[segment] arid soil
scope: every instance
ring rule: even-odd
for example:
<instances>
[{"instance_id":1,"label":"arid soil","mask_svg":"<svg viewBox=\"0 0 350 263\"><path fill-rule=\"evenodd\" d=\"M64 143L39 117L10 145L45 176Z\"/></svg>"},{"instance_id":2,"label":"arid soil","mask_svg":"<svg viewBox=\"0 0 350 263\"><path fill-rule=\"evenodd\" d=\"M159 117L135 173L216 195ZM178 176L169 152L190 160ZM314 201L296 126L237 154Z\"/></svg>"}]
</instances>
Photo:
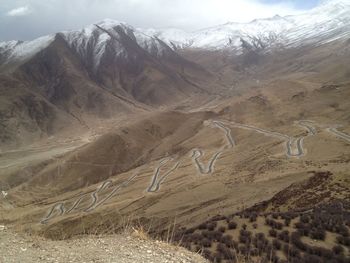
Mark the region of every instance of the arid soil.
<instances>
[{"instance_id":1,"label":"arid soil","mask_svg":"<svg viewBox=\"0 0 350 263\"><path fill-rule=\"evenodd\" d=\"M66 129L58 130L50 137L43 133L39 142L30 136L15 149L4 148L0 155L0 222L18 232L25 232L54 239L72 238L85 234L92 234L97 230L103 232L113 227L117 233L123 226L124 221L146 225L155 236L174 228L193 228L217 215L229 216L266 201L268 206L265 212L281 212L301 206L320 204L348 198L350 190L346 178L350 172L350 87L348 55L341 56L338 50L348 44L340 43L309 48L307 53L303 50L288 50L259 59L260 63L244 66L239 64L242 58L226 57L215 52L199 53L187 51L186 57L212 74L211 82L207 83L205 92L177 97L176 103L153 104L141 109L132 104L124 102L131 111L123 111L111 106L107 113L116 112L115 118L85 116L84 107L78 109L74 101L68 101L73 113L84 112L81 116L88 128L64 123ZM171 100L173 90L167 87L167 94L158 94L155 98L149 91L147 101ZM230 89L215 95L216 86L210 84L219 78ZM157 86L149 89L161 90L161 80ZM99 105L111 99L104 93L104 99ZM338 54L337 59L329 55L331 51ZM324 178L321 174L331 174L332 178ZM77 91L83 89L78 84Z\"/></svg>"},{"instance_id":2,"label":"arid soil","mask_svg":"<svg viewBox=\"0 0 350 263\"><path fill-rule=\"evenodd\" d=\"M166 243L127 235L99 236L92 236L63 241L52 241L37 237L33 237L22 234L15 233L7 229L0 229L0 261L3 263L13 263L24 262L28 263L47 262L58 262L62 263L73 262L101 262L130 263L141 262L150 263L154 262L171 263L204 263L208 262L198 254L192 253L183 248Z\"/></svg>"}]
</instances>

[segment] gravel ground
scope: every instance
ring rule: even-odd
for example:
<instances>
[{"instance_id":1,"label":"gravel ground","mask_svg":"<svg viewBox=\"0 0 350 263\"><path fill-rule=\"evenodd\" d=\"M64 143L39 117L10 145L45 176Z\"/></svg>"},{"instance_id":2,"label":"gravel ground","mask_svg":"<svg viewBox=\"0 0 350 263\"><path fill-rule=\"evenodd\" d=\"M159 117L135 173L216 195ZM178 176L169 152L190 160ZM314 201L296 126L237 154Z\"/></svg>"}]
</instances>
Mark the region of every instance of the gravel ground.
<instances>
[{"instance_id":1,"label":"gravel ground","mask_svg":"<svg viewBox=\"0 0 350 263\"><path fill-rule=\"evenodd\" d=\"M102 237L87 237L63 241L53 241L35 237L25 236L0 227L0 263L19 262L33 263L42 262L60 262L64 263L75 262L95 262L146 263L156 262L167 263L203 263L208 262L200 256L192 253L180 247L176 247L162 242L149 240L125 235L117 235Z\"/></svg>"}]
</instances>

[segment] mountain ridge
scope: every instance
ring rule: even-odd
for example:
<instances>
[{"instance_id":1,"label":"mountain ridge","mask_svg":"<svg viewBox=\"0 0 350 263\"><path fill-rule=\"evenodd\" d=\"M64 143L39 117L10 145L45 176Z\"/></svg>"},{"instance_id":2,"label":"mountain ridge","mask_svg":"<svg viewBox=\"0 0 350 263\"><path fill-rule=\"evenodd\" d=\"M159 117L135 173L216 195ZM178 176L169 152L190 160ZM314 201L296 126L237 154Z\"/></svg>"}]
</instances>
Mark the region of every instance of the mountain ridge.
<instances>
[{"instance_id":1,"label":"mountain ridge","mask_svg":"<svg viewBox=\"0 0 350 263\"><path fill-rule=\"evenodd\" d=\"M93 35L96 30L96 25L108 29L112 29L119 26L128 34L132 33L140 46L149 51L158 53L157 55L162 55L162 45L158 42L161 40L174 50L178 49L195 48L216 50L225 49L230 49L238 52L242 52L242 40L249 43L253 46L258 44L258 48L263 49L268 47L275 48L279 46L287 47L304 45L306 43L315 43L325 41L333 41L335 34L343 33L341 37L345 38L349 36L350 8L350 3L343 0L327 0L309 11L294 15L282 16L276 15L270 18L256 19L248 23L227 22L227 23L190 32L174 28L156 29L150 28L146 29L140 28L135 28L127 23L110 19L105 19L94 24L89 25L80 30L68 31L64 31L57 33L63 35L72 46L81 45L88 43L88 39ZM27 53L33 54L46 47L53 41L53 35L41 37L31 41L14 41L0 42L0 63L9 52L13 55L23 56L21 50L28 49ZM109 40L107 36L102 34L99 38L99 46L96 51L97 59L103 52L104 45Z\"/></svg>"}]
</instances>

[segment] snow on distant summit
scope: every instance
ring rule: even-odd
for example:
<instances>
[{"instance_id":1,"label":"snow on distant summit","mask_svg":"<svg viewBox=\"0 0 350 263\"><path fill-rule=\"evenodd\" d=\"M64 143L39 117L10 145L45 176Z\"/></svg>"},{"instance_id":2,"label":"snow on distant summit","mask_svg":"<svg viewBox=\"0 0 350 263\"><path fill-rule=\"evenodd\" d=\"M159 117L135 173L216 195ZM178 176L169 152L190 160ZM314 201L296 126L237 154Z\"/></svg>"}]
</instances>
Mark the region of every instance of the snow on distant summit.
<instances>
[{"instance_id":1,"label":"snow on distant summit","mask_svg":"<svg viewBox=\"0 0 350 263\"><path fill-rule=\"evenodd\" d=\"M0 58L3 57L7 60L25 60L29 58L42 50L48 46L54 40L54 36L52 35L48 35L50 36L44 36L36 39L32 41L16 41L0 42Z\"/></svg>"},{"instance_id":2,"label":"snow on distant summit","mask_svg":"<svg viewBox=\"0 0 350 263\"><path fill-rule=\"evenodd\" d=\"M282 17L277 15L270 18L253 20L249 23L239 23L231 22L221 25L192 32L188 32L178 29L149 29L135 28L124 22L106 19L76 31L70 31L58 33L66 40L70 47L76 50L81 57L93 57L86 63L92 63L95 67L98 66L108 46L113 42L116 56L127 56L124 45L117 41L121 33L125 34L136 42L142 48L156 56L162 56L169 47L173 49L194 48L217 50L224 49L229 49L235 52L241 52L243 46L259 50L268 51L274 48L286 48L309 44L323 44L341 38L347 39L350 35L350 0L325 0L317 7L302 14ZM27 59L46 47L54 40L55 36L45 36L32 41L22 42L18 41L0 42L0 61L19 60Z\"/></svg>"},{"instance_id":3,"label":"snow on distant summit","mask_svg":"<svg viewBox=\"0 0 350 263\"><path fill-rule=\"evenodd\" d=\"M122 40L125 35L133 41L134 41L142 48L153 55L158 56L162 56L166 52L167 48L171 50L163 41L156 37L133 27L124 22L109 19L105 19L97 23L89 25L80 30L69 31L65 31L49 36L42 37L34 40L25 42L17 41L0 42L0 63L5 64L18 61L22 61L28 59L47 47L55 40L56 36L62 37L67 43L69 47L76 51L79 56L88 64L90 64L96 69L99 65L101 61L106 54L107 49L112 49L113 51L111 54L115 57L128 57L125 44Z\"/></svg>"},{"instance_id":4,"label":"snow on distant summit","mask_svg":"<svg viewBox=\"0 0 350 263\"><path fill-rule=\"evenodd\" d=\"M249 44L253 47L264 49L279 46L287 47L313 43L324 43L338 38L345 37L350 35L350 1L346 0L327 0L315 8L303 14L282 17L278 15L270 18L262 19L256 19L248 23L239 23L231 22L221 25L193 32L191 34L185 33L181 36L168 33L166 28L163 32L156 33L168 43L179 43L188 47L210 49L221 49L228 48L239 51L241 50L243 41ZM187 36L184 41L183 36Z\"/></svg>"}]
</instances>

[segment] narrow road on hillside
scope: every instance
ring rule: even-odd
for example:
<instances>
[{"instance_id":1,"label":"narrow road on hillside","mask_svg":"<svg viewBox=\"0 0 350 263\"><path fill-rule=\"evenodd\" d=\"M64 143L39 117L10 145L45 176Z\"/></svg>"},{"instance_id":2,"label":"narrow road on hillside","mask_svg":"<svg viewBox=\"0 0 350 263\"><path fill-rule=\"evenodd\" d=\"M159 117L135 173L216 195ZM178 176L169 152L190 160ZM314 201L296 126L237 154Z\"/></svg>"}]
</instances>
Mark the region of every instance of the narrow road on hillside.
<instances>
[{"instance_id":1,"label":"narrow road on hillside","mask_svg":"<svg viewBox=\"0 0 350 263\"><path fill-rule=\"evenodd\" d=\"M93 210L97 207L101 205L111 198L120 190L125 187L139 175L137 174L133 174L128 180L117 186L110 192L106 197L99 201L98 194L100 192L108 188L112 183L112 181L108 180L102 183L96 190L89 194L92 199L92 203L87 207L89 208L84 209L85 212L89 212ZM81 202L82 202L83 198L87 197L88 194L84 194L78 198L73 204L71 208L67 210L65 208L65 204L64 202L60 202L53 205L46 216L40 221L43 224L45 224L51 219L55 216L60 216L64 214L67 214L71 212L78 207ZM53 212L58 211L58 214Z\"/></svg>"},{"instance_id":2,"label":"narrow road on hillside","mask_svg":"<svg viewBox=\"0 0 350 263\"><path fill-rule=\"evenodd\" d=\"M212 123L217 127L223 131L224 131L226 138L227 142L219 151L215 152L213 156L210 159L207 168L205 168L205 165L199 160L203 155L203 151L199 149L194 149L191 157L197 169L200 173L201 174L205 175L212 174L214 171L215 164L217 160L226 148L230 148L231 149L236 145L232 135L232 130L228 127L222 122L218 120L213 120Z\"/></svg>"},{"instance_id":3,"label":"narrow road on hillside","mask_svg":"<svg viewBox=\"0 0 350 263\"><path fill-rule=\"evenodd\" d=\"M151 183L147 190L147 192L152 193L159 191L160 187L160 186L166 179L169 175L177 169L180 163L178 162L169 170L162 176L160 177L161 168L165 166L168 162L172 160L172 158L163 158L155 170Z\"/></svg>"},{"instance_id":4,"label":"narrow road on hillside","mask_svg":"<svg viewBox=\"0 0 350 263\"><path fill-rule=\"evenodd\" d=\"M54 215L55 210L60 212L56 215L58 216L63 215L65 211L64 207L64 203L58 203L54 205L49 212L45 218L41 220L41 221L42 224L46 224Z\"/></svg>"},{"instance_id":5,"label":"narrow road on hillside","mask_svg":"<svg viewBox=\"0 0 350 263\"><path fill-rule=\"evenodd\" d=\"M87 194L85 194L83 195L76 200L73 205L70 209L66 211L66 215L67 214L71 212L77 207L78 207L81 202L83 199L83 198L87 196Z\"/></svg>"},{"instance_id":6,"label":"narrow road on hillside","mask_svg":"<svg viewBox=\"0 0 350 263\"><path fill-rule=\"evenodd\" d=\"M350 135L347 134L339 131L338 132L337 128L328 128L327 131L333 134L339 138L346 140L348 142L350 142Z\"/></svg>"},{"instance_id":7,"label":"narrow road on hillside","mask_svg":"<svg viewBox=\"0 0 350 263\"><path fill-rule=\"evenodd\" d=\"M299 126L306 128L311 135L316 135L317 131L315 127L314 128L313 123L312 121L302 120L297 122Z\"/></svg>"},{"instance_id":8,"label":"narrow road on hillside","mask_svg":"<svg viewBox=\"0 0 350 263\"><path fill-rule=\"evenodd\" d=\"M308 135L297 138L294 138L284 134L272 131L270 131L249 125L232 122L225 121L221 121L221 123L227 123L233 125L234 127L255 131L263 134L266 136L274 137L282 140L286 142L285 147L286 145L286 155L289 157L300 157L304 155L305 155L305 151L303 147L303 144L305 137L315 135L316 133L316 129L305 121L301 121L297 123L302 127L307 129L308 133Z\"/></svg>"},{"instance_id":9,"label":"narrow road on hillside","mask_svg":"<svg viewBox=\"0 0 350 263\"><path fill-rule=\"evenodd\" d=\"M199 160L199 158L201 158L203 154L203 152L202 151L198 149L194 149L193 152L192 157L199 172L206 175L213 173L214 169L214 166L216 161L222 153L222 151L216 152L209 161L209 163L207 167L207 169L205 169L204 165Z\"/></svg>"},{"instance_id":10,"label":"narrow road on hillside","mask_svg":"<svg viewBox=\"0 0 350 263\"><path fill-rule=\"evenodd\" d=\"M92 193L91 192L92 203L89 205L90 206L83 211L87 212L91 211L94 207L98 200L98 198L97 194L101 191L102 191L108 187L112 184L112 181L110 180L108 180L104 182Z\"/></svg>"},{"instance_id":11,"label":"narrow road on hillside","mask_svg":"<svg viewBox=\"0 0 350 263\"><path fill-rule=\"evenodd\" d=\"M228 142L228 146L231 148L233 148L235 146L235 142L232 136L232 132L231 129L226 126L225 125L225 124L219 121L213 121L213 122L216 126L224 131Z\"/></svg>"},{"instance_id":12,"label":"narrow road on hillside","mask_svg":"<svg viewBox=\"0 0 350 263\"><path fill-rule=\"evenodd\" d=\"M117 186L113 189L111 193L110 193L104 198L98 202L97 202L93 208L94 209L103 204L110 199L115 196L116 193L125 187L129 185L129 183L133 181L139 174L138 171L130 177L127 181Z\"/></svg>"}]
</instances>

